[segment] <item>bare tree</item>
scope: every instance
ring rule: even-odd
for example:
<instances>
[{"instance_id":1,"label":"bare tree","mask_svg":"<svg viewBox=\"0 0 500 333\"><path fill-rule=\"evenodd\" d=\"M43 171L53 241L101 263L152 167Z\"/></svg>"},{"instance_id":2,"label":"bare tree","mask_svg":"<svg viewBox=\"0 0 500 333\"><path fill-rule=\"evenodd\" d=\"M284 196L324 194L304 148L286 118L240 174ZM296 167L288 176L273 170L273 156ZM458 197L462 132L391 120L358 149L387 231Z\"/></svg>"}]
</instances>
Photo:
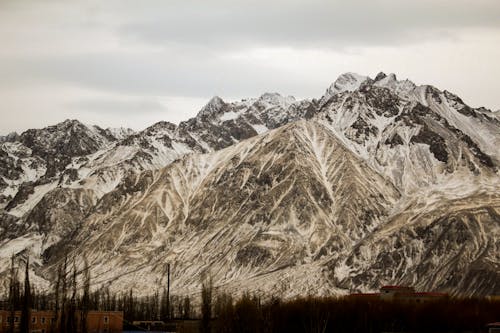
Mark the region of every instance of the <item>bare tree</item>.
<instances>
[{"instance_id":1,"label":"bare tree","mask_svg":"<svg viewBox=\"0 0 500 333\"><path fill-rule=\"evenodd\" d=\"M58 320L58 318L60 307L60 291L62 275L62 267L60 263L57 270L57 276L56 281L54 285L54 308L56 316L55 321L54 319L51 323L51 332L55 332L56 330L56 324Z\"/></svg>"},{"instance_id":2,"label":"bare tree","mask_svg":"<svg viewBox=\"0 0 500 333\"><path fill-rule=\"evenodd\" d=\"M30 316L32 303L31 289L30 285L29 276L29 255L26 261L24 289L22 309L21 313L20 330L21 333L29 333L30 320L31 320Z\"/></svg>"},{"instance_id":3,"label":"bare tree","mask_svg":"<svg viewBox=\"0 0 500 333\"><path fill-rule=\"evenodd\" d=\"M201 301L201 312L202 316L201 323L201 333L211 333L212 305L212 298L213 284L212 277L210 276L204 278L202 282Z\"/></svg>"},{"instance_id":4,"label":"bare tree","mask_svg":"<svg viewBox=\"0 0 500 333\"><path fill-rule=\"evenodd\" d=\"M76 332L77 325L76 324L76 309L77 287L77 278L76 265L74 261L73 263L73 274L71 280L72 292L71 296L70 301L67 307L68 308L66 316L66 332Z\"/></svg>"},{"instance_id":5,"label":"bare tree","mask_svg":"<svg viewBox=\"0 0 500 333\"><path fill-rule=\"evenodd\" d=\"M167 291L164 287L160 303L160 319L164 321L167 321L169 318L169 305L170 307L169 300L169 296Z\"/></svg>"},{"instance_id":6,"label":"bare tree","mask_svg":"<svg viewBox=\"0 0 500 333\"><path fill-rule=\"evenodd\" d=\"M15 267L15 256L12 254L11 259L10 279L9 292L9 296L10 318L10 327L9 332L14 333L14 324L15 310L19 305L20 293L19 282L17 278L18 274L17 275L17 270Z\"/></svg>"},{"instance_id":7,"label":"bare tree","mask_svg":"<svg viewBox=\"0 0 500 333\"><path fill-rule=\"evenodd\" d=\"M190 319L191 317L191 304L189 296L185 296L183 301L182 318L185 319Z\"/></svg>"},{"instance_id":8,"label":"bare tree","mask_svg":"<svg viewBox=\"0 0 500 333\"><path fill-rule=\"evenodd\" d=\"M87 320L90 304L90 279L91 281L89 266L86 257L82 260L84 261L83 282L83 291L81 305L80 325L80 329L82 333L88 333Z\"/></svg>"},{"instance_id":9,"label":"bare tree","mask_svg":"<svg viewBox=\"0 0 500 333\"><path fill-rule=\"evenodd\" d=\"M67 257L65 257L64 260L64 264L63 269L61 272L61 277L60 275L61 283L60 281L61 287L61 312L60 316L59 327L60 333L66 333L67 315L67 276L66 277L67 271Z\"/></svg>"}]
</instances>

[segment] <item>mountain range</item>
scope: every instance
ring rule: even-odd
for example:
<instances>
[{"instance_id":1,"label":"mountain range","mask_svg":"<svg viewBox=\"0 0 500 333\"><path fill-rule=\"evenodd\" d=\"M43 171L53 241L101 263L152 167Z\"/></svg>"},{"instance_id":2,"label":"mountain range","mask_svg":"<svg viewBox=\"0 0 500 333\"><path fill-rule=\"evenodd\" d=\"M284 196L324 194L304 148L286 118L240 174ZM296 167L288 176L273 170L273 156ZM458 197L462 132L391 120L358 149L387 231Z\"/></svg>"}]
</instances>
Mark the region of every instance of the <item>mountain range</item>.
<instances>
[{"instance_id":1,"label":"mountain range","mask_svg":"<svg viewBox=\"0 0 500 333\"><path fill-rule=\"evenodd\" d=\"M166 284L166 265L171 264L172 293L181 295L199 292L201 277L211 275L217 289L236 294L246 291L282 296L343 294L376 290L382 285L408 284L422 290L439 290L453 294L481 296L500 293L500 114L484 108L471 108L453 93L381 73L374 78L351 73L342 74L319 99L301 100L273 93L229 103L218 97L212 98L195 117L177 125L161 121L141 131L102 128L71 120L41 129L33 129L0 137L0 279L6 288L10 257L15 254L21 261L30 256L32 277L38 288L49 288L59 265L67 255L81 270L85 258L90 263L93 286L119 291L133 290L149 295Z\"/></svg>"}]
</instances>

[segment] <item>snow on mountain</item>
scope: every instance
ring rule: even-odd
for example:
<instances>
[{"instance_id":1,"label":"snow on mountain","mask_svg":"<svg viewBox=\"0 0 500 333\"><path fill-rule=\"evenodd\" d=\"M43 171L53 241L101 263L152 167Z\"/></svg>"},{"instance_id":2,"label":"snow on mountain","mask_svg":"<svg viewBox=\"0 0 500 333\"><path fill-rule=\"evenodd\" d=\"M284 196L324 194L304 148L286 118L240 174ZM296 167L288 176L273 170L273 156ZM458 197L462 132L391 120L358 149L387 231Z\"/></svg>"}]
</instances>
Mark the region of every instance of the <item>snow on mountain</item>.
<instances>
[{"instance_id":1,"label":"snow on mountain","mask_svg":"<svg viewBox=\"0 0 500 333\"><path fill-rule=\"evenodd\" d=\"M363 76L358 74L349 72L344 74L340 75L334 83L328 88L323 96L320 101L321 106L332 97L340 93L345 92L351 92L357 90L361 85L363 83L369 79L367 76Z\"/></svg>"},{"instance_id":2,"label":"snow on mountain","mask_svg":"<svg viewBox=\"0 0 500 333\"><path fill-rule=\"evenodd\" d=\"M17 132L12 132L4 136L0 136L0 143L9 142L17 141L19 140L19 136Z\"/></svg>"},{"instance_id":3,"label":"snow on mountain","mask_svg":"<svg viewBox=\"0 0 500 333\"><path fill-rule=\"evenodd\" d=\"M75 120L67 120L59 124L42 129L30 129L14 139L0 144L0 167L2 171L3 185L0 183L0 207L4 207L8 211L19 217L30 210L46 192L58 185L60 176L76 177L72 169L67 169L68 165L74 160L104 149L117 139L96 126L87 126Z\"/></svg>"},{"instance_id":4,"label":"snow on mountain","mask_svg":"<svg viewBox=\"0 0 500 333\"><path fill-rule=\"evenodd\" d=\"M399 197L399 193L393 185L370 168L338 141L334 134L318 123L299 121L208 155L191 155L157 172L147 172L123 183L101 200L96 213L91 216L75 240L78 250L89 258L96 278L102 283L113 281L114 288L132 284L137 289L147 278L153 286L164 277L164 267L167 262L172 262L174 288L188 288L199 283L201 272L212 270L216 280L229 287L235 282L290 266L300 266L320 258L338 256L340 249L347 248L358 238L367 234L382 221ZM89 241L86 227L97 231ZM274 281L265 288L271 290L281 282ZM102 256L103 246L110 255ZM109 274L109 262L113 267L113 274ZM153 267L147 263L156 258ZM128 271L135 271L137 274L122 274ZM54 257L55 266L60 257ZM201 263L193 267L194 260Z\"/></svg>"},{"instance_id":5,"label":"snow on mountain","mask_svg":"<svg viewBox=\"0 0 500 333\"><path fill-rule=\"evenodd\" d=\"M108 135L112 136L118 140L122 140L136 133L135 132L135 131L129 128L125 128L119 127L121 128L108 128L104 131L108 133ZM93 126L96 127L98 126Z\"/></svg>"},{"instance_id":6,"label":"snow on mountain","mask_svg":"<svg viewBox=\"0 0 500 333\"><path fill-rule=\"evenodd\" d=\"M377 86L387 88L399 95L404 96L408 96L410 92L414 91L417 86L412 82L407 79L402 81L398 81L395 74L393 73L386 75L383 73L379 73L375 79L374 85Z\"/></svg>"},{"instance_id":7,"label":"snow on mountain","mask_svg":"<svg viewBox=\"0 0 500 333\"><path fill-rule=\"evenodd\" d=\"M355 91L338 93L326 100L323 108L316 116L331 127L342 140L380 172L391 178L393 182L405 192L414 191L421 187L441 181L447 182L453 175L463 175L454 171L465 170L472 174L482 173L489 177L497 177L498 151L495 147L500 139L498 132L499 124L487 115L481 114L466 106L459 100L451 105L452 95L429 86L418 87L405 81L397 81L393 74L380 79L373 84L368 81Z\"/></svg>"},{"instance_id":8,"label":"snow on mountain","mask_svg":"<svg viewBox=\"0 0 500 333\"><path fill-rule=\"evenodd\" d=\"M430 193L433 203L424 207L415 198L405 210L393 215L384 225L377 229L369 236L359 242L346 259L342 259L342 263L332 261L329 265L333 271L332 276L336 285L360 291L377 289L379 285L385 283L411 285L423 290L446 290L454 294L485 295L498 293L500 277L498 266L500 258L497 243L500 236L498 225L500 218L500 198L497 184L492 195L479 192L464 197L451 200L439 192Z\"/></svg>"},{"instance_id":9,"label":"snow on mountain","mask_svg":"<svg viewBox=\"0 0 500 333\"><path fill-rule=\"evenodd\" d=\"M194 117L177 125L162 121L138 132L125 129L104 129L69 120L57 125L0 138L0 253L26 255L26 247L34 257L36 280L47 286L63 253L70 252L81 266L84 253L92 264L92 274L95 285L108 285L116 291L131 288L150 294L165 277L164 264L172 263L174 292L181 294L196 291L202 274L211 273L217 286L231 292L256 290L283 295L344 293L377 289L382 284L408 283L423 288L478 295L499 292L498 278L500 261L494 244L499 237L500 150L500 120L493 111L467 106L457 95L426 85L421 86L380 72L374 79L349 72L340 76L319 100L298 100L269 92L257 97L229 103L215 96Z\"/></svg>"}]
</instances>

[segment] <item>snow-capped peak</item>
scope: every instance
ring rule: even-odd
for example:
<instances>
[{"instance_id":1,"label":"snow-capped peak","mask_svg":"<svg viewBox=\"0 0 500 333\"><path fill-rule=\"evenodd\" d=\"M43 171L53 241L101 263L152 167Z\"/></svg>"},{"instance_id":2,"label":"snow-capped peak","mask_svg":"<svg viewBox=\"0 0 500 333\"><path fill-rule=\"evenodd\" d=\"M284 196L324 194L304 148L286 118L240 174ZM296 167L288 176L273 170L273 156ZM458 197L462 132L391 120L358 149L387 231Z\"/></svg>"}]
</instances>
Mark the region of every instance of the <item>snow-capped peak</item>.
<instances>
[{"instance_id":1,"label":"snow-capped peak","mask_svg":"<svg viewBox=\"0 0 500 333\"><path fill-rule=\"evenodd\" d=\"M359 88L362 83L369 79L369 77L350 72L349 73L345 73L339 76L335 82L330 86L329 90L336 92L353 91Z\"/></svg>"},{"instance_id":2,"label":"snow-capped peak","mask_svg":"<svg viewBox=\"0 0 500 333\"><path fill-rule=\"evenodd\" d=\"M213 114L220 110L226 103L218 96L213 96L209 101L200 111L197 116L209 115Z\"/></svg>"},{"instance_id":3,"label":"snow-capped peak","mask_svg":"<svg viewBox=\"0 0 500 333\"><path fill-rule=\"evenodd\" d=\"M376 77L374 81L375 86L387 88L393 90L396 94L402 93L403 95L408 93L417 87L412 81L407 79L399 81L394 73L387 75L381 71Z\"/></svg>"},{"instance_id":4,"label":"snow-capped peak","mask_svg":"<svg viewBox=\"0 0 500 333\"><path fill-rule=\"evenodd\" d=\"M67 119L62 122L58 124L56 124L57 127L62 128L67 128L84 127L89 127L88 125L84 124L78 120L74 119Z\"/></svg>"},{"instance_id":5,"label":"snow-capped peak","mask_svg":"<svg viewBox=\"0 0 500 333\"><path fill-rule=\"evenodd\" d=\"M16 132L12 132L4 136L0 136L0 143L5 142L11 142L19 140L19 134Z\"/></svg>"},{"instance_id":6,"label":"snow-capped peak","mask_svg":"<svg viewBox=\"0 0 500 333\"><path fill-rule=\"evenodd\" d=\"M336 94L341 93L347 91L354 91L358 89L361 85L363 83L369 79L369 77L350 72L343 74L339 76L331 86L326 90L325 94L322 99L322 101L326 101Z\"/></svg>"},{"instance_id":7,"label":"snow-capped peak","mask_svg":"<svg viewBox=\"0 0 500 333\"><path fill-rule=\"evenodd\" d=\"M167 134L171 134L177 129L177 125L174 124L166 121L160 121L150 126L141 132L142 133L143 133L147 136L151 136Z\"/></svg>"},{"instance_id":8,"label":"snow-capped peak","mask_svg":"<svg viewBox=\"0 0 500 333\"><path fill-rule=\"evenodd\" d=\"M297 101L296 100L293 96L283 96L278 93L272 93L266 92L259 97L258 101L267 103L273 105L284 107L288 107L288 106L293 103Z\"/></svg>"},{"instance_id":9,"label":"snow-capped peak","mask_svg":"<svg viewBox=\"0 0 500 333\"><path fill-rule=\"evenodd\" d=\"M397 82L397 78L395 74L393 73L388 74L390 75L386 75L386 74L381 72L381 73L378 74L375 80L377 82L374 84L385 85L392 84L396 82ZM383 78L379 78L381 77L380 74L383 74L384 76Z\"/></svg>"},{"instance_id":10,"label":"snow-capped peak","mask_svg":"<svg viewBox=\"0 0 500 333\"><path fill-rule=\"evenodd\" d=\"M131 135L135 134L135 131L129 128L120 127L116 128L114 128L108 127L105 131L117 139L120 140L124 139Z\"/></svg>"},{"instance_id":11,"label":"snow-capped peak","mask_svg":"<svg viewBox=\"0 0 500 333\"><path fill-rule=\"evenodd\" d=\"M379 72L376 76L374 80L376 82L381 80L387 77L387 75L383 72Z\"/></svg>"}]
</instances>

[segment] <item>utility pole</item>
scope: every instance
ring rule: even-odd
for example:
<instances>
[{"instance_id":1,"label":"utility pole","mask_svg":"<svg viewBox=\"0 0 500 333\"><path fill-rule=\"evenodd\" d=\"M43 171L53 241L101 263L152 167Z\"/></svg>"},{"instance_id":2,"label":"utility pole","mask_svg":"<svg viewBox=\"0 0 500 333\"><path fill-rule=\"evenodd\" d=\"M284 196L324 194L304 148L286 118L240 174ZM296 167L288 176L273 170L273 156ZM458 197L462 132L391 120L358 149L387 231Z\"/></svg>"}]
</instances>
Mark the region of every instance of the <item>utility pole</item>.
<instances>
[{"instance_id":1,"label":"utility pole","mask_svg":"<svg viewBox=\"0 0 500 333\"><path fill-rule=\"evenodd\" d=\"M167 318L170 319L170 263L168 263L167 266Z\"/></svg>"}]
</instances>

